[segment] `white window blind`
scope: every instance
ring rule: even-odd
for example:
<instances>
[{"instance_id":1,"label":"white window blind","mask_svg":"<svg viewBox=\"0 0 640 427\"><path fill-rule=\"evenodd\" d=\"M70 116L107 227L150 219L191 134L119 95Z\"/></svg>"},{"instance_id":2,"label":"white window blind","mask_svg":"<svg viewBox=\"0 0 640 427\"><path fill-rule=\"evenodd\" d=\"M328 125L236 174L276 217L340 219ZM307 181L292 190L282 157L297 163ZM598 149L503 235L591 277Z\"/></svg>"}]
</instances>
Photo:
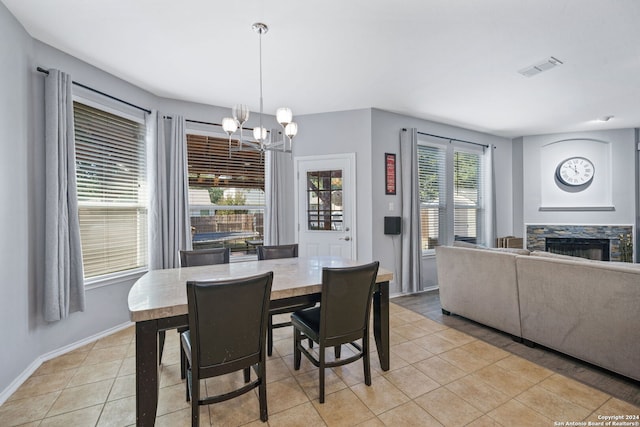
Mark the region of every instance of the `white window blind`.
<instances>
[{"instance_id":1,"label":"white window blind","mask_svg":"<svg viewBox=\"0 0 640 427\"><path fill-rule=\"evenodd\" d=\"M483 222L482 217L483 213L481 196L483 187L482 176L482 152L464 151L460 149L454 149L454 165L453 169L454 173L454 181L453 185L454 197L454 239L465 241L472 243L481 243L478 238L482 236L481 229Z\"/></svg>"},{"instance_id":2,"label":"white window blind","mask_svg":"<svg viewBox=\"0 0 640 427\"><path fill-rule=\"evenodd\" d=\"M482 150L465 144L422 142L418 145L418 158L421 218L422 251L431 251L436 245L449 244L454 240L483 244L482 237L482 229L484 222L483 175L484 155Z\"/></svg>"},{"instance_id":3,"label":"white window blind","mask_svg":"<svg viewBox=\"0 0 640 427\"><path fill-rule=\"evenodd\" d=\"M143 123L113 114L76 101L74 105L74 119L76 146L76 169L78 193L80 228L85 279L146 267L147 263L147 211L145 127Z\"/></svg>"},{"instance_id":4,"label":"white window blind","mask_svg":"<svg viewBox=\"0 0 640 427\"><path fill-rule=\"evenodd\" d=\"M419 190L420 198L421 243L423 251L432 249L444 240L446 228L446 178L445 174L446 166L446 147L430 145L418 145Z\"/></svg>"}]
</instances>

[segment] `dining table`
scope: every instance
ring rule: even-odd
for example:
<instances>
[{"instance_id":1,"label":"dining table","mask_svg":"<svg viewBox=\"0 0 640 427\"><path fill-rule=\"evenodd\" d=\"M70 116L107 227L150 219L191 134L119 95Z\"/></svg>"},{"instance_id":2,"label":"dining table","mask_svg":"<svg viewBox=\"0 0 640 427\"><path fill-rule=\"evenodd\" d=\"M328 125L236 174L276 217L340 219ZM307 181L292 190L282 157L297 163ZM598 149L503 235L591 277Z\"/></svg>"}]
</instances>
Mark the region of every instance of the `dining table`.
<instances>
[{"instance_id":1,"label":"dining table","mask_svg":"<svg viewBox=\"0 0 640 427\"><path fill-rule=\"evenodd\" d=\"M227 264L152 270L140 277L131 288L128 297L128 306L131 321L135 322L136 360L136 425L141 426L153 426L155 421L159 389L159 332L189 325L186 289L186 281L229 280L256 275L270 271L274 273L269 307L276 308L289 305L293 302L321 302L322 269L347 267L361 265L365 262L333 256L310 256L256 261L231 262ZM372 301L373 333L382 370L389 370L390 357L389 340L389 283L393 278L393 272L379 267Z\"/></svg>"}]
</instances>

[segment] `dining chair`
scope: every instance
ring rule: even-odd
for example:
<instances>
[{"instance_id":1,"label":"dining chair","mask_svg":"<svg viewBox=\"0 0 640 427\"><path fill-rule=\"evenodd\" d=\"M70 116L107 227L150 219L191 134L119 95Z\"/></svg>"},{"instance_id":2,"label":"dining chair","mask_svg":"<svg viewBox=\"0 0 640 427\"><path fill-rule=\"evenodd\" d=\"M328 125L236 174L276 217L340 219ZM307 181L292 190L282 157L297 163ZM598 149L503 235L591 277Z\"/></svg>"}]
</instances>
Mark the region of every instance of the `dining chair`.
<instances>
[{"instance_id":1,"label":"dining chair","mask_svg":"<svg viewBox=\"0 0 640 427\"><path fill-rule=\"evenodd\" d=\"M268 356L272 356L273 346L273 329L291 326L291 322L287 321L278 323L273 323L273 317L280 314L292 313L292 312L306 308L314 307L315 303L292 303L284 307L275 308L270 310L268 329L268 341L267 346L268 352ZM286 245L258 246L257 249L258 260L263 260L287 258L298 258L298 244L288 244Z\"/></svg>"},{"instance_id":2,"label":"dining chair","mask_svg":"<svg viewBox=\"0 0 640 427\"><path fill-rule=\"evenodd\" d=\"M189 319L189 329L181 334L181 344L186 355L187 365L186 398L191 401L192 415L192 425L197 427L199 420L199 406L221 402L234 398L257 388L260 412L260 419L264 422L268 420L265 342L270 296L273 277L273 272L239 279L200 281L187 281L187 295ZM231 391L220 394L212 394L210 384L204 396L200 395L200 381L204 379L233 373L243 371L244 385ZM256 379L251 381L251 367L255 371Z\"/></svg>"},{"instance_id":3,"label":"dining chair","mask_svg":"<svg viewBox=\"0 0 640 427\"><path fill-rule=\"evenodd\" d=\"M322 268L322 286L320 306L294 312L291 316L291 322L294 328L294 369L299 371L302 353L319 369L319 403L325 403L325 369L350 363L363 358L365 384L370 387L371 383L369 348L369 323L372 295L380 262L376 261L365 265L340 268ZM314 341L319 345L317 358L301 344L305 337ZM353 356L340 359L340 349L343 344L351 345L355 351ZM326 361L326 348L334 347L335 357L334 361ZM360 339L362 344L356 343Z\"/></svg>"},{"instance_id":4,"label":"dining chair","mask_svg":"<svg viewBox=\"0 0 640 427\"><path fill-rule=\"evenodd\" d=\"M212 249L190 250L180 250L179 254L181 267L188 267L229 263L230 255L230 248L214 248ZM165 331L159 331L159 360L161 363L164 346L165 338ZM185 379L186 368L185 363L186 361L184 351L180 349L181 355L180 359L181 365L181 379ZM187 326L182 326L177 328L179 335L189 329Z\"/></svg>"}]
</instances>

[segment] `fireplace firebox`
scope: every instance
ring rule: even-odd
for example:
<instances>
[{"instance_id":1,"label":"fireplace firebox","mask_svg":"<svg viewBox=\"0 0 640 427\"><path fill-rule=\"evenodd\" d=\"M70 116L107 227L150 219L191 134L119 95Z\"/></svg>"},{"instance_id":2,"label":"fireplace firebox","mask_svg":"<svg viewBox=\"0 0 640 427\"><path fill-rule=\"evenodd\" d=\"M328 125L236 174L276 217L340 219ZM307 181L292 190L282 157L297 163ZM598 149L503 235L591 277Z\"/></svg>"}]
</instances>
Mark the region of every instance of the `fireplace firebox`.
<instances>
[{"instance_id":1,"label":"fireplace firebox","mask_svg":"<svg viewBox=\"0 0 640 427\"><path fill-rule=\"evenodd\" d=\"M609 239L575 238L557 238L547 237L545 243L545 250L549 252L595 260L610 261L610 243Z\"/></svg>"}]
</instances>

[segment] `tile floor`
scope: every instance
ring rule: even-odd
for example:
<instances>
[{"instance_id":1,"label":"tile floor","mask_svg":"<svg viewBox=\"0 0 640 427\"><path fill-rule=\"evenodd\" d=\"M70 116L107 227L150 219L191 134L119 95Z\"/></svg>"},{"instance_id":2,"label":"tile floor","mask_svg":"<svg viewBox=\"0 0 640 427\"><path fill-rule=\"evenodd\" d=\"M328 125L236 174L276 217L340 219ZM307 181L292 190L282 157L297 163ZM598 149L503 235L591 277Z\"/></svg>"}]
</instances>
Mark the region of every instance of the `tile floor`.
<instances>
[{"instance_id":1,"label":"tile floor","mask_svg":"<svg viewBox=\"0 0 640 427\"><path fill-rule=\"evenodd\" d=\"M556 422L599 421L602 415L640 415L640 407L610 395L479 339L396 304L391 304L391 368L387 373L380 370L376 353L372 354L372 387L364 386L361 361L327 371L326 403L319 405L317 370L303 358L301 370L294 373L290 327L274 331L277 338L273 357L269 358L267 367L268 383L269 426L336 426L351 425L376 426L554 426ZM44 363L0 408L0 426L127 426L135 424L135 364L134 329L131 327ZM161 371L160 394L156 426L190 426L190 408L184 397L185 390L179 374L178 333L168 332ZM201 408L201 425L239 425L260 426L257 397L253 392L229 401ZM220 390L241 381L241 375L204 382L203 388Z\"/></svg>"}]
</instances>

